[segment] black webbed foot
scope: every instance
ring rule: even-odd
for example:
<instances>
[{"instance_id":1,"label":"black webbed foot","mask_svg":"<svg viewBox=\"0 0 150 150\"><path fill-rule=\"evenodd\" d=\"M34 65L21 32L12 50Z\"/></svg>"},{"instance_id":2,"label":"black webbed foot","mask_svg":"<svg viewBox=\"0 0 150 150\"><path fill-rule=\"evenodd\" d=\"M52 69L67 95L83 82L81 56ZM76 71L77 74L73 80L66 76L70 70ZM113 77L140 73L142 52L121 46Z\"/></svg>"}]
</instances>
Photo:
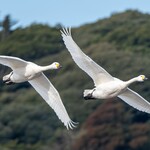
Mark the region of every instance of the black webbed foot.
<instances>
[{"instance_id":1,"label":"black webbed foot","mask_svg":"<svg viewBox=\"0 0 150 150\"><path fill-rule=\"evenodd\" d=\"M15 83L9 80L5 80L5 81L2 82L7 85L11 85Z\"/></svg>"},{"instance_id":2,"label":"black webbed foot","mask_svg":"<svg viewBox=\"0 0 150 150\"><path fill-rule=\"evenodd\" d=\"M93 91L90 93L84 96L85 101L86 100L95 99L97 99L93 97L93 93L95 90L94 88Z\"/></svg>"},{"instance_id":3,"label":"black webbed foot","mask_svg":"<svg viewBox=\"0 0 150 150\"><path fill-rule=\"evenodd\" d=\"M84 97L85 101L86 100L96 99L92 97L92 93L89 94L85 96Z\"/></svg>"}]
</instances>

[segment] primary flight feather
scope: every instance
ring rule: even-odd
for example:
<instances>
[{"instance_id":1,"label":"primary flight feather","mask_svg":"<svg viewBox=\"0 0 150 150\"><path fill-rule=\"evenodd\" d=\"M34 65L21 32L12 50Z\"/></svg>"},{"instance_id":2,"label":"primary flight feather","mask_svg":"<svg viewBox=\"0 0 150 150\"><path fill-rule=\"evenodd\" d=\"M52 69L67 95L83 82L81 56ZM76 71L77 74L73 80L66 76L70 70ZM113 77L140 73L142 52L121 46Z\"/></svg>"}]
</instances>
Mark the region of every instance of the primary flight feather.
<instances>
[{"instance_id":1,"label":"primary flight feather","mask_svg":"<svg viewBox=\"0 0 150 150\"><path fill-rule=\"evenodd\" d=\"M134 78L127 81L123 81L112 76L104 69L96 63L90 58L82 52L82 51L79 47L75 42L72 37L70 28L68 29L63 28L63 31L62 29L61 33L64 43L66 46L76 64L92 78L94 82L95 86L96 87L92 89L88 89L84 91L84 98L87 99L106 99L110 98L117 97L121 98L123 101L127 103L131 106L141 111L143 111L149 113L150 113L150 103L137 93L128 88L129 85L135 82L142 82L147 79L144 75L138 75L140 76Z\"/></svg>"},{"instance_id":2,"label":"primary flight feather","mask_svg":"<svg viewBox=\"0 0 150 150\"><path fill-rule=\"evenodd\" d=\"M10 56L6 56L0 55L0 64L6 65L12 69L12 73L11 71L10 74L4 76L3 79L4 83L8 84L15 83L19 83L23 82L28 81L33 87L42 97L47 103L55 112L58 117L64 124L67 128L68 130L70 127L72 130L76 123L71 120L62 102L59 94L55 88L52 84L42 72L51 69L58 69L61 67L59 63L57 62L52 63L51 65L45 66L40 66L34 63L15 57Z\"/></svg>"}]
</instances>

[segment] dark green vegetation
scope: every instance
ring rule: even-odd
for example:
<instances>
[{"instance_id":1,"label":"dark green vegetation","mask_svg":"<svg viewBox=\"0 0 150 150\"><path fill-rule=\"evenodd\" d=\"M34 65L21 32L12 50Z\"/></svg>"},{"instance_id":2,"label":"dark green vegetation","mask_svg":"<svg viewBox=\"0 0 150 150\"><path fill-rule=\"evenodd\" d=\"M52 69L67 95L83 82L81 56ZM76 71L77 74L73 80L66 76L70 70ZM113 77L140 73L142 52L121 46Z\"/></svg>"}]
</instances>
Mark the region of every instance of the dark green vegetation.
<instances>
[{"instance_id":1,"label":"dark green vegetation","mask_svg":"<svg viewBox=\"0 0 150 150\"><path fill-rule=\"evenodd\" d=\"M64 68L58 71L49 71L45 72L48 77L60 93L64 104L72 120L79 122L78 128L72 131L68 131L58 119L55 114L45 102L34 90L28 83L19 84L7 86L0 82L0 149L3 150L64 150L146 150L150 149L150 115L145 113L140 112L132 108L117 98L110 100L106 100L84 101L82 97L82 93L85 88L93 88L92 80L82 71L78 68L71 58L62 41L60 34L59 29L45 25L34 24L26 28L19 28L13 31L5 38L1 38L0 45L0 55L8 55L17 56L27 60L36 62L40 65L46 65L56 61L60 62ZM95 23L82 26L72 30L73 37L83 51L114 76L123 80L127 80L140 74L144 74L149 78L150 68L150 29L150 15L141 13L137 11L128 11L118 14L114 14L109 18L101 20ZM136 83L131 86L132 89L138 92L148 100L150 99L150 91L149 93L150 84L149 80L144 83ZM11 70L6 67L0 65L0 78ZM0 35L2 37L2 31Z\"/></svg>"}]
</instances>

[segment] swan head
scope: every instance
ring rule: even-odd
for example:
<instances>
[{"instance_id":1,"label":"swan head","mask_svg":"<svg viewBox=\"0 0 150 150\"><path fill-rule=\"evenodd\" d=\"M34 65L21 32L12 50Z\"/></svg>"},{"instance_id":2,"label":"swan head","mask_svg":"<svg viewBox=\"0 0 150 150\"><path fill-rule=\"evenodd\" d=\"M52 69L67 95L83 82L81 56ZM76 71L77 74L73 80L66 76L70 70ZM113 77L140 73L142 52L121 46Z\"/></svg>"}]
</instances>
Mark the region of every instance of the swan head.
<instances>
[{"instance_id":1,"label":"swan head","mask_svg":"<svg viewBox=\"0 0 150 150\"><path fill-rule=\"evenodd\" d=\"M145 75L140 75L137 77L137 81L142 82L148 79L148 77L147 79Z\"/></svg>"},{"instance_id":2,"label":"swan head","mask_svg":"<svg viewBox=\"0 0 150 150\"><path fill-rule=\"evenodd\" d=\"M58 69L62 67L60 64L61 63L55 62L51 64L53 65L51 66L55 69Z\"/></svg>"}]
</instances>

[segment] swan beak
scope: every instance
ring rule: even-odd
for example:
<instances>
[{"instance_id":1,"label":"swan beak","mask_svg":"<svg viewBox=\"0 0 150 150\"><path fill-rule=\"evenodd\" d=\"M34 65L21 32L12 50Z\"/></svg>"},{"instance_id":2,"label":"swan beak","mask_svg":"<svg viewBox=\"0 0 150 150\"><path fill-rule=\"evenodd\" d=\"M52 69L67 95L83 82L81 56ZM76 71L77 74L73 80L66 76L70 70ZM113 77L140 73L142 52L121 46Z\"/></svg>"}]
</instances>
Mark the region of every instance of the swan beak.
<instances>
[{"instance_id":1,"label":"swan beak","mask_svg":"<svg viewBox=\"0 0 150 150\"><path fill-rule=\"evenodd\" d=\"M58 63L55 64L56 68L57 69L59 69L63 67Z\"/></svg>"},{"instance_id":2,"label":"swan beak","mask_svg":"<svg viewBox=\"0 0 150 150\"><path fill-rule=\"evenodd\" d=\"M63 68L61 67L63 66L59 65L58 69Z\"/></svg>"},{"instance_id":3,"label":"swan beak","mask_svg":"<svg viewBox=\"0 0 150 150\"><path fill-rule=\"evenodd\" d=\"M57 65L57 70L59 70L63 67L60 65L58 67Z\"/></svg>"},{"instance_id":4,"label":"swan beak","mask_svg":"<svg viewBox=\"0 0 150 150\"><path fill-rule=\"evenodd\" d=\"M146 78L145 76L144 80L148 80L147 76Z\"/></svg>"}]
</instances>

